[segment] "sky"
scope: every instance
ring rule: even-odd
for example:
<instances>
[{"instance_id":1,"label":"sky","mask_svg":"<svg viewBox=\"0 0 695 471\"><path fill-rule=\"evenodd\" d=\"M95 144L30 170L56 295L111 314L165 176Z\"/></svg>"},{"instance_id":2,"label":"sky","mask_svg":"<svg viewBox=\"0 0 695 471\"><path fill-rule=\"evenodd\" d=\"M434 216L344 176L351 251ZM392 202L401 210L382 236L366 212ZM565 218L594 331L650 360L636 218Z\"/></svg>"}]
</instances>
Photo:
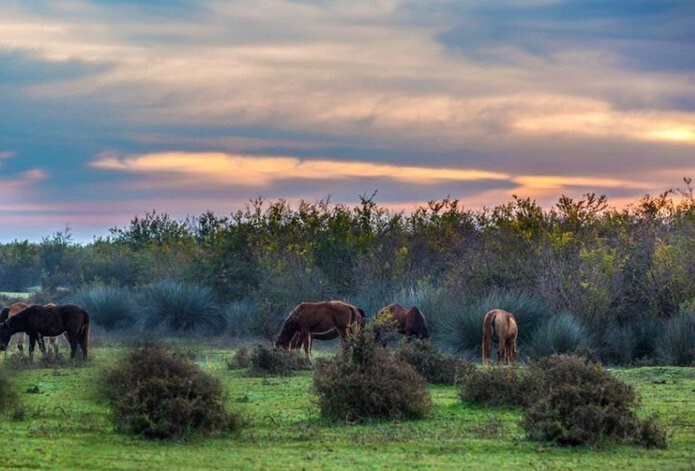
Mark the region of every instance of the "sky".
<instances>
[{"instance_id":1,"label":"sky","mask_svg":"<svg viewBox=\"0 0 695 471\"><path fill-rule=\"evenodd\" d=\"M88 242L152 210L180 219L208 211L227 216L255 198L318 201L353 204L376 191L375 202L398 211L410 211L431 199L456 198L467 208L478 209L510 201L513 195L532 198L548 209L563 195L605 194L616 208L683 184L683 177L695 178L695 3L691 0L403 0L292 0L189 1L185 0L116 0L46 1L0 0L0 241L37 240L68 228L75 241Z\"/></svg>"}]
</instances>

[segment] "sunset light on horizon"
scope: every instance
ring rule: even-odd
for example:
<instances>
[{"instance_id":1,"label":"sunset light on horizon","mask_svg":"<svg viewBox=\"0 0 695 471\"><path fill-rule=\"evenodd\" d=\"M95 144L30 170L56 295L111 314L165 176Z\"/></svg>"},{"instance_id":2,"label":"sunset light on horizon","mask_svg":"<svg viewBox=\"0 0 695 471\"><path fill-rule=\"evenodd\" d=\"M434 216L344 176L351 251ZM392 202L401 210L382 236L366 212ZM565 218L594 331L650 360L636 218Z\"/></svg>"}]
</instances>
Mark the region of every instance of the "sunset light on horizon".
<instances>
[{"instance_id":1,"label":"sunset light on horizon","mask_svg":"<svg viewBox=\"0 0 695 471\"><path fill-rule=\"evenodd\" d=\"M37 240L68 227L82 243L153 209L179 219L209 211L228 216L254 198L317 201L329 197L333 203L356 204L362 195L373 195L380 206L406 212L433 199L456 198L467 208L491 207L510 201L513 195L532 198L548 209L563 195L578 197L588 192L606 195L610 206L621 207L642 197L683 185L683 178L695 178L695 3L690 1L500 0L491 2L378 0L370 2L287 0L249 1L68 0L59 2L6 0L0 3L0 228L0 241Z\"/></svg>"}]
</instances>

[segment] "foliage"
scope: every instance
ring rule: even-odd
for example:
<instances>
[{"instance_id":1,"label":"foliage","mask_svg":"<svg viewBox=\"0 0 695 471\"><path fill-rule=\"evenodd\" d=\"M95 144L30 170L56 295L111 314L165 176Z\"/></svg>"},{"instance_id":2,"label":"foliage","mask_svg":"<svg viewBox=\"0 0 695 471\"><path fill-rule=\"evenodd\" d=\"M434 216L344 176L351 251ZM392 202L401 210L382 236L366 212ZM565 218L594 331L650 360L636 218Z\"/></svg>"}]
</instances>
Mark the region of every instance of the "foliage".
<instances>
[{"instance_id":1,"label":"foliage","mask_svg":"<svg viewBox=\"0 0 695 471\"><path fill-rule=\"evenodd\" d=\"M695 312L685 312L671 319L668 323L659 341L659 352L663 360L670 365L691 366L695 364Z\"/></svg>"},{"instance_id":2,"label":"foliage","mask_svg":"<svg viewBox=\"0 0 695 471\"><path fill-rule=\"evenodd\" d=\"M264 345L258 345L251 350L248 359L250 370L250 374L254 376L286 376L301 370L306 370L311 368L304 356L297 351L272 348ZM237 361L244 360L241 356Z\"/></svg>"},{"instance_id":3,"label":"foliage","mask_svg":"<svg viewBox=\"0 0 695 471\"><path fill-rule=\"evenodd\" d=\"M18 394L17 389L11 373L7 368L0 368L0 414L6 414L19 418L23 413L23 406Z\"/></svg>"},{"instance_id":4,"label":"foliage","mask_svg":"<svg viewBox=\"0 0 695 471\"><path fill-rule=\"evenodd\" d=\"M205 333L219 333L225 330L225 319L216 302L212 290L203 286L173 281L164 281L149 285L140 294L140 301L142 317L139 321L143 329L165 332L180 333L186 332Z\"/></svg>"},{"instance_id":5,"label":"foliage","mask_svg":"<svg viewBox=\"0 0 695 471\"><path fill-rule=\"evenodd\" d=\"M447 384L454 385L459 383L463 380L475 370L475 366L471 363L454 356L444 354L438 350L430 340L413 340L409 342L402 342L399 346L396 352L396 358L414 367L429 383L438 384Z\"/></svg>"},{"instance_id":6,"label":"foliage","mask_svg":"<svg viewBox=\"0 0 695 471\"><path fill-rule=\"evenodd\" d=\"M123 433L138 435L150 439L184 438L193 435L209 435L233 431L239 427L239 417L226 411L224 405L225 395L220 381L204 372L185 355L176 354L159 347L146 347L132 351L104 375L100 389L111 404L112 418L116 429Z\"/></svg>"},{"instance_id":7,"label":"foliage","mask_svg":"<svg viewBox=\"0 0 695 471\"><path fill-rule=\"evenodd\" d=\"M494 406L506 405L517 406L527 406L533 402L535 396L534 391L537 386L526 370L516 367L494 367L475 370L467 376L461 385L460 395L463 401L479 404Z\"/></svg>"},{"instance_id":8,"label":"foliage","mask_svg":"<svg viewBox=\"0 0 695 471\"><path fill-rule=\"evenodd\" d=\"M84 289L74 295L74 302L82 307L90 313L90 320L107 330L111 330L125 328L131 328L137 316L136 302L131 291L126 288L122 288L113 286L98 286Z\"/></svg>"},{"instance_id":9,"label":"foliage","mask_svg":"<svg viewBox=\"0 0 695 471\"><path fill-rule=\"evenodd\" d=\"M242 347L237 349L233 355L226 362L228 369L232 370L248 368L251 366L251 357L249 349L246 347Z\"/></svg>"},{"instance_id":10,"label":"foliage","mask_svg":"<svg viewBox=\"0 0 695 471\"><path fill-rule=\"evenodd\" d=\"M529 356L536 359L554 354L587 353L591 346L592 342L587 330L578 320L571 315L566 313L562 313L549 319L542 325L537 328L528 344Z\"/></svg>"},{"instance_id":11,"label":"foliage","mask_svg":"<svg viewBox=\"0 0 695 471\"><path fill-rule=\"evenodd\" d=\"M322 416L334 420L353 422L376 418L399 419L418 419L426 417L431 413L432 403L430 394L426 388L426 381L412 366L397 359L386 350L376 346L368 329L362 329L355 339L352 349L318 365L314 377L314 389Z\"/></svg>"},{"instance_id":12,"label":"foliage","mask_svg":"<svg viewBox=\"0 0 695 471\"><path fill-rule=\"evenodd\" d=\"M540 385L539 392L525 412L522 424L530 439L551 442L563 446L598 445L609 442L632 443L648 447L666 448L666 436L664 430L654 417L642 422L635 413L638 400L633 388L612 375L599 364L591 363L576 356L553 356L541 359L531 367L530 375L536 383Z\"/></svg>"}]
</instances>

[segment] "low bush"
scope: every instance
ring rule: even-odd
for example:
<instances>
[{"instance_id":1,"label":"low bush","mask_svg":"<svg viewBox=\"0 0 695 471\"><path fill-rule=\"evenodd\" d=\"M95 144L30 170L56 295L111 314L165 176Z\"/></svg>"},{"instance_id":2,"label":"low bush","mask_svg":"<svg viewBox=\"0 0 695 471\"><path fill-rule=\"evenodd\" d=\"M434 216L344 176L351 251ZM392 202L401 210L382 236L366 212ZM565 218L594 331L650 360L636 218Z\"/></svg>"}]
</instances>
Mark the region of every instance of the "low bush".
<instances>
[{"instance_id":1,"label":"low bush","mask_svg":"<svg viewBox=\"0 0 695 471\"><path fill-rule=\"evenodd\" d=\"M400 360L413 366L429 383L438 384L448 384L453 385L458 383L464 378L472 373L476 368L472 363L451 355L444 354L438 350L430 340L414 340L409 342L402 342L396 351L396 357Z\"/></svg>"},{"instance_id":2,"label":"low bush","mask_svg":"<svg viewBox=\"0 0 695 471\"><path fill-rule=\"evenodd\" d=\"M473 403L494 406L508 405L513 406L526 406L533 402L535 385L526 370L520 368L494 367L473 370L464 380L460 393L462 400Z\"/></svg>"},{"instance_id":3,"label":"low bush","mask_svg":"<svg viewBox=\"0 0 695 471\"><path fill-rule=\"evenodd\" d=\"M246 347L241 347L236 351L232 357L227 360L227 367L231 370L249 368L251 365L251 358L249 349Z\"/></svg>"},{"instance_id":4,"label":"low bush","mask_svg":"<svg viewBox=\"0 0 695 471\"><path fill-rule=\"evenodd\" d=\"M610 323L603 333L599 350L601 357L606 363L627 365L632 364L653 364L656 359L657 348L665 330L666 324L660 319L643 316L631 320L630 324L622 324L616 321Z\"/></svg>"},{"instance_id":5,"label":"low bush","mask_svg":"<svg viewBox=\"0 0 695 471\"><path fill-rule=\"evenodd\" d=\"M131 327L134 321L135 317L136 304L129 289L112 286L105 287L97 287L86 289L77 293L74 298L74 302L82 307L89 312L91 321L107 330L112 330Z\"/></svg>"},{"instance_id":6,"label":"low bush","mask_svg":"<svg viewBox=\"0 0 695 471\"><path fill-rule=\"evenodd\" d=\"M527 349L530 357L536 359L554 354L565 354L574 353L581 354L589 351L592 344L591 338L587 330L578 319L567 313L563 313L553 317L537 328L527 345Z\"/></svg>"},{"instance_id":7,"label":"low bush","mask_svg":"<svg viewBox=\"0 0 695 471\"><path fill-rule=\"evenodd\" d=\"M298 371L311 369L311 366L303 354L295 350L276 349L265 345L258 345L251 350L249 357L250 374L256 376L283 376L290 375Z\"/></svg>"},{"instance_id":8,"label":"low bush","mask_svg":"<svg viewBox=\"0 0 695 471\"><path fill-rule=\"evenodd\" d=\"M634 411L639 402L632 387L616 378L600 365L574 356L559 355L544 358L530 366L529 376L539 387L531 396L535 397L525 412L522 424L530 439L548 442L563 446L600 445L604 443L630 443L650 447L666 447L665 432L656 419L640 420Z\"/></svg>"},{"instance_id":9,"label":"low bush","mask_svg":"<svg viewBox=\"0 0 695 471\"><path fill-rule=\"evenodd\" d=\"M683 313L671 319L670 319L660 339L658 350L660 356L664 362L672 365L683 366L690 366L695 364L695 313Z\"/></svg>"},{"instance_id":10,"label":"low bush","mask_svg":"<svg viewBox=\"0 0 695 471\"><path fill-rule=\"evenodd\" d=\"M116 431L137 435L150 439L184 438L193 435L210 435L237 430L240 422L238 416L230 413L224 407L225 395L219 380L202 371L187 355L173 353L160 347L144 347L132 351L105 374L101 384L101 391L109 401Z\"/></svg>"},{"instance_id":11,"label":"low bush","mask_svg":"<svg viewBox=\"0 0 695 471\"><path fill-rule=\"evenodd\" d=\"M431 397L426 388L426 381L412 366L395 358L392 354L380 347L376 347L368 329L364 329L356 336L352 349L318 365L315 373L313 386L317 397L321 415L327 419L353 422L376 418L399 419L418 419L430 415L432 404Z\"/></svg>"},{"instance_id":12,"label":"low bush","mask_svg":"<svg viewBox=\"0 0 695 471\"><path fill-rule=\"evenodd\" d=\"M164 281L147 286L140 295L143 315L141 321L142 326L145 330L158 332L216 334L224 332L226 326L225 317L214 300L214 295L211 289L203 286L172 281Z\"/></svg>"}]
</instances>

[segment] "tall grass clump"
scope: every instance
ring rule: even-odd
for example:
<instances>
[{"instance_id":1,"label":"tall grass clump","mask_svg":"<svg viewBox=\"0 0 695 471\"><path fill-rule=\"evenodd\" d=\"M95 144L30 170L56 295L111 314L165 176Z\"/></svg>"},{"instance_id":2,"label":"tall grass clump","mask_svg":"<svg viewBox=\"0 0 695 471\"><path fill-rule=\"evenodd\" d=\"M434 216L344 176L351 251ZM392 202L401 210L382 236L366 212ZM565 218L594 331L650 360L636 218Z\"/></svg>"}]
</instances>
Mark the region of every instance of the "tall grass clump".
<instances>
[{"instance_id":1,"label":"tall grass clump","mask_svg":"<svg viewBox=\"0 0 695 471\"><path fill-rule=\"evenodd\" d=\"M635 411L640 402L632 387L615 377L598 363L593 363L575 356L559 355L544 358L531 365L529 374L537 388L529 407L525 410L522 426L531 440L549 442L563 446L595 446L611 443L634 444L650 448L666 448L666 432L654 416L645 420L639 419Z\"/></svg>"},{"instance_id":2,"label":"tall grass clump","mask_svg":"<svg viewBox=\"0 0 695 471\"><path fill-rule=\"evenodd\" d=\"M426 387L426 381L413 367L397 359L385 349L376 346L368 329L362 329L355 339L351 350L344 351L333 359L320 363L315 371L313 387L316 394L321 415L327 419L352 422L373 419L417 419L426 417L431 413L432 403L431 397Z\"/></svg>"},{"instance_id":3,"label":"tall grass clump","mask_svg":"<svg viewBox=\"0 0 695 471\"><path fill-rule=\"evenodd\" d=\"M101 391L110 403L114 425L117 431L150 439L161 439L184 438L197 435L213 435L236 430L240 424L239 416L227 412L224 405L226 397L220 381L202 370L186 355L171 352L161 347L151 346L133 350L105 374L101 381Z\"/></svg>"},{"instance_id":4,"label":"tall grass clump","mask_svg":"<svg viewBox=\"0 0 695 471\"><path fill-rule=\"evenodd\" d=\"M442 321L442 327L438 336L446 347L458 352L471 359L480 358L483 329L482 325L485 314L494 309L503 309L509 311L515 316L519 329L519 335L520 353L523 354L524 347L533 337L537 328L543 324L545 320L551 318L553 313L547 303L541 297L518 291L494 291L483 298L469 302L462 302L457 309Z\"/></svg>"},{"instance_id":5,"label":"tall grass clump","mask_svg":"<svg viewBox=\"0 0 695 471\"><path fill-rule=\"evenodd\" d=\"M661 319L646 316L642 316L635 319L629 324L614 321L608 324L601 337L599 349L600 355L603 361L612 364L628 365L638 363L653 363L657 356L657 352L667 324Z\"/></svg>"},{"instance_id":6,"label":"tall grass clump","mask_svg":"<svg viewBox=\"0 0 695 471\"><path fill-rule=\"evenodd\" d=\"M113 330L127 328L131 327L136 317L136 303L130 290L129 289L116 286L100 286L82 290L75 295L74 302L82 307L89 312L91 321L107 330Z\"/></svg>"},{"instance_id":7,"label":"tall grass clump","mask_svg":"<svg viewBox=\"0 0 695 471\"><path fill-rule=\"evenodd\" d=\"M660 339L658 350L661 358L668 364L680 366L690 366L695 364L695 313L689 313L685 312L678 315L669 320Z\"/></svg>"},{"instance_id":8,"label":"tall grass clump","mask_svg":"<svg viewBox=\"0 0 695 471\"><path fill-rule=\"evenodd\" d=\"M215 301L213 291L208 287L174 281L164 281L148 285L140 294L143 315L141 323L144 330L177 333L188 333L211 334L224 332L226 326L225 318Z\"/></svg>"},{"instance_id":9,"label":"tall grass clump","mask_svg":"<svg viewBox=\"0 0 695 471\"><path fill-rule=\"evenodd\" d=\"M231 302L225 305L222 310L222 314L225 320L227 327L227 332L233 336L238 337L247 337L252 334L253 326L255 320L257 316L258 311L255 304L251 301L246 299Z\"/></svg>"},{"instance_id":10,"label":"tall grass clump","mask_svg":"<svg viewBox=\"0 0 695 471\"><path fill-rule=\"evenodd\" d=\"M533 336L527 344L528 356L536 359L554 354L564 354L575 353L580 354L587 353L591 347L592 343L590 335L587 329L580 321L570 314L566 313L562 313L549 319L535 330Z\"/></svg>"}]
</instances>

